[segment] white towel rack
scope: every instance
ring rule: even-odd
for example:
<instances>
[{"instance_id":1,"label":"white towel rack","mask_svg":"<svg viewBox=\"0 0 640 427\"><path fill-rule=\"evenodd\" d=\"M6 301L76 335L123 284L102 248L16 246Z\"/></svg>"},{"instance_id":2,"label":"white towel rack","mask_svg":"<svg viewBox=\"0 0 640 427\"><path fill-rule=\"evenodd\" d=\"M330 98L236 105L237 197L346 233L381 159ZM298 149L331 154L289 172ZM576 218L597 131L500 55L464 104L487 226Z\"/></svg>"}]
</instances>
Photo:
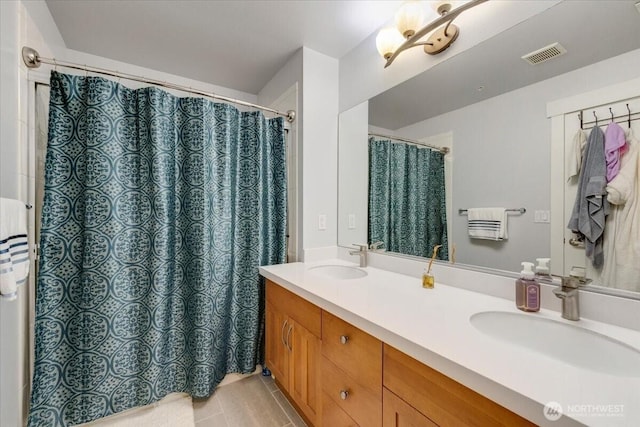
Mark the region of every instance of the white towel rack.
<instances>
[{"instance_id":1,"label":"white towel rack","mask_svg":"<svg viewBox=\"0 0 640 427\"><path fill-rule=\"evenodd\" d=\"M526 213L526 208L509 208L511 209L506 209L507 212L519 212L517 213L522 214ZM468 213L468 209L459 209L458 211L460 215L463 215Z\"/></svg>"}]
</instances>

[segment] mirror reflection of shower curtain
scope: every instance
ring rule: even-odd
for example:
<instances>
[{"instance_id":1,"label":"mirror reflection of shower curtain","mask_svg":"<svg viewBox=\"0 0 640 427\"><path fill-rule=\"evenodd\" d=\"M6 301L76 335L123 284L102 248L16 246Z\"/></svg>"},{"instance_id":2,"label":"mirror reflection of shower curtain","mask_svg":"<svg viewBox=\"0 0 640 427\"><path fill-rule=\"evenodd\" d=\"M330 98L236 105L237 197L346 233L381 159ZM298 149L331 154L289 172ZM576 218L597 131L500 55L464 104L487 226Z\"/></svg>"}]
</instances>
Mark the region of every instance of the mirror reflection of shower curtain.
<instances>
[{"instance_id":1,"label":"mirror reflection of shower curtain","mask_svg":"<svg viewBox=\"0 0 640 427\"><path fill-rule=\"evenodd\" d=\"M428 148L410 144L371 137L369 141L369 183L368 236L369 242L383 241L386 251L424 257L431 257L434 246L442 245L437 258L441 260L448 260L448 244L446 211L444 154Z\"/></svg>"}]
</instances>

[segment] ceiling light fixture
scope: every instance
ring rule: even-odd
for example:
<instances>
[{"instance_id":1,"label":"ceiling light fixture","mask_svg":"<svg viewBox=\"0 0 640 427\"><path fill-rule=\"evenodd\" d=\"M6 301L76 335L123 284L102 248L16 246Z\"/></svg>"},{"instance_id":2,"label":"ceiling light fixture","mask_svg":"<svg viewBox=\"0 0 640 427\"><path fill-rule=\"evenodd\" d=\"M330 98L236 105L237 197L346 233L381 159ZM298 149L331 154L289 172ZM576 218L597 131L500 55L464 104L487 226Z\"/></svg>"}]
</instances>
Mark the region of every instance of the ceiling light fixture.
<instances>
[{"instance_id":1,"label":"ceiling light fixture","mask_svg":"<svg viewBox=\"0 0 640 427\"><path fill-rule=\"evenodd\" d=\"M443 1L436 3L436 11L441 16L421 28L423 17L423 10L419 1L407 1L396 14L395 19L396 27L388 27L381 30L376 39L376 45L379 52L386 61L385 68L389 66L402 51L418 46L424 46L425 53L435 55L447 49L458 37L460 29L452 23L455 18L463 12L488 0L472 0L452 10L451 2ZM426 41L421 41L428 33L432 33Z\"/></svg>"}]
</instances>

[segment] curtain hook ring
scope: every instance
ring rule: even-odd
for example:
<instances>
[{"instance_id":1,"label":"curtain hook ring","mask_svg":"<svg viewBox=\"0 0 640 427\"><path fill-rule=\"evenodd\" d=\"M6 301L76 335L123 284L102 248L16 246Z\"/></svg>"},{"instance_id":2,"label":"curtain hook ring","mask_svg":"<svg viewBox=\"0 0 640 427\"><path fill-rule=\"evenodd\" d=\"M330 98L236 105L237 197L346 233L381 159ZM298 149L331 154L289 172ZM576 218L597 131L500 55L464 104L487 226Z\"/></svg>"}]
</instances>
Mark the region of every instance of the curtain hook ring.
<instances>
[{"instance_id":1,"label":"curtain hook ring","mask_svg":"<svg viewBox=\"0 0 640 427\"><path fill-rule=\"evenodd\" d=\"M628 111L628 127L631 128L631 111L628 103L626 103L626 107Z\"/></svg>"},{"instance_id":2,"label":"curtain hook ring","mask_svg":"<svg viewBox=\"0 0 640 427\"><path fill-rule=\"evenodd\" d=\"M58 66L56 58L54 56L53 60L54 64L54 71L57 72L58 70L57 66L58 68Z\"/></svg>"},{"instance_id":3,"label":"curtain hook ring","mask_svg":"<svg viewBox=\"0 0 640 427\"><path fill-rule=\"evenodd\" d=\"M612 110L612 107L609 107L610 112L611 116L611 121L614 122L614 114Z\"/></svg>"},{"instance_id":4,"label":"curtain hook ring","mask_svg":"<svg viewBox=\"0 0 640 427\"><path fill-rule=\"evenodd\" d=\"M593 113L595 120L595 125L597 128L598 124L598 118L594 109Z\"/></svg>"}]
</instances>

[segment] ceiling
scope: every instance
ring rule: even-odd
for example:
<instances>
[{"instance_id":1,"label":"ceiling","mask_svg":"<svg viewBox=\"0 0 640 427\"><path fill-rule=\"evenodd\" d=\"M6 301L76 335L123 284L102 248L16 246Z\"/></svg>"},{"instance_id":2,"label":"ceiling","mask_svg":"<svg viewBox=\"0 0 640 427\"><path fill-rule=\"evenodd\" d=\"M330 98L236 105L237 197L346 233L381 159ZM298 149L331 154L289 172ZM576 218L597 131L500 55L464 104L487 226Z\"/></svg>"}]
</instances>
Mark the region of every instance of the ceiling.
<instances>
[{"instance_id":1,"label":"ceiling","mask_svg":"<svg viewBox=\"0 0 640 427\"><path fill-rule=\"evenodd\" d=\"M335 58L342 57L390 20L403 1L328 0L324 1L302 0L292 1L235 0L231 1L115 0L86 1L70 0L46 0L47 5L68 48L213 84L256 95L302 45ZM427 71L373 98L369 105L370 124L393 130L620 54L640 47L640 14L634 5L639 0L566 0L487 40L438 64ZM558 41L569 51L565 55L535 66L525 63L520 56ZM460 37L474 37L462 27Z\"/></svg>"},{"instance_id":2,"label":"ceiling","mask_svg":"<svg viewBox=\"0 0 640 427\"><path fill-rule=\"evenodd\" d=\"M343 56L389 20L400 6L401 1L249 1L245 0L223 1L169 1L111 1L46 0L47 5L68 48L213 84L253 94L257 94L297 50L303 46L335 58Z\"/></svg>"},{"instance_id":3,"label":"ceiling","mask_svg":"<svg viewBox=\"0 0 640 427\"><path fill-rule=\"evenodd\" d=\"M538 82L635 49L640 49L640 11L633 5L639 0L618 0L594 1L566 0L495 36L462 53L453 56L423 73L371 99L369 103L369 124L393 130ZM555 42L560 42L567 50L567 54L533 66L522 60L521 56ZM462 27L460 38L469 36Z\"/></svg>"}]
</instances>

